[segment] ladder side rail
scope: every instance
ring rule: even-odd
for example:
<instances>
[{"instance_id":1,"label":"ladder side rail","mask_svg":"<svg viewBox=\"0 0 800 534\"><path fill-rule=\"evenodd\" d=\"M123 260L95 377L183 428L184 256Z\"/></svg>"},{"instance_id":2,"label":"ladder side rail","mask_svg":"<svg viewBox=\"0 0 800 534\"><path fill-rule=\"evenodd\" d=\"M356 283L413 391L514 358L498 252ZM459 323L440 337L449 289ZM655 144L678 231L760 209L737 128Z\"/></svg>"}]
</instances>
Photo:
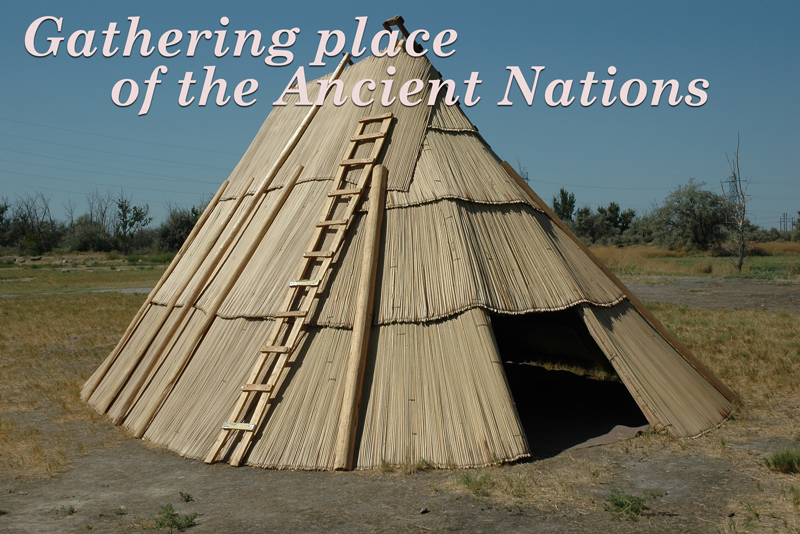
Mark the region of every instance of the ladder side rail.
<instances>
[{"instance_id":1,"label":"ladder side rail","mask_svg":"<svg viewBox=\"0 0 800 534\"><path fill-rule=\"evenodd\" d=\"M271 402L278 394L276 387L282 377L288 372L287 365L293 356L315 298L330 272L330 267L359 204L366 184L372 174L377 158L381 152L393 118L391 113L373 118L369 117L359 120L355 135L349 143L344 155L345 160L338 167L322 210L322 217L316 225L309 243L298 268L295 282L291 282L273 327L239 396L231 413L230 422L225 423L217 439L204 460L213 464L233 431L238 430L244 431L230 458L231 465L239 465L247 451L254 435L268 414ZM332 221L336 206L344 200L339 192L350 167L362 166L357 188L349 189L344 221ZM351 157L361 142L373 142L369 162L355 160ZM334 228L331 223L337 224L329 251L316 251L323 237ZM255 383L264 371L268 359L267 354L276 354L278 358L266 368L272 367L266 384ZM260 395L251 413L248 424L236 422L248 411L248 401L252 395ZM365 124L382 120L380 131L375 134L362 134ZM318 280L303 280L317 264ZM285 330L283 326L293 319L292 323ZM283 344L278 342L284 336Z\"/></svg>"}]
</instances>

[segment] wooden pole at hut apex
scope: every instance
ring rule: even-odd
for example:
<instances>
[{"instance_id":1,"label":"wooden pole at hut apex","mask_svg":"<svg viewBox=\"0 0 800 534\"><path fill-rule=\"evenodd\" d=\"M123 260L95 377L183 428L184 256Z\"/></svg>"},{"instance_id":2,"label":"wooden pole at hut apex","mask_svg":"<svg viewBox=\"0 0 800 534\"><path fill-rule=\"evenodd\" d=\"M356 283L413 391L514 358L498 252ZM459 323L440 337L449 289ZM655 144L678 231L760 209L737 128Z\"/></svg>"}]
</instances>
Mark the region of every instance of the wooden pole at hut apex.
<instances>
[{"instance_id":1,"label":"wooden pole at hut apex","mask_svg":"<svg viewBox=\"0 0 800 534\"><path fill-rule=\"evenodd\" d=\"M138 439L142 436L182 374L191 359L199 344L216 318L218 312L241 274L244 270L289 196L303 170L303 166L298 166L280 192L279 196L270 208L263 225L251 240L241 258L237 258L239 262L222 287L214 301L206 312L206 317L203 323L193 334L185 349L176 359L168 378L156 398L151 404L141 425L133 433ZM245 225L241 221L246 218L246 214L242 214L242 219L238 221L229 239L240 233L244 234ZM252 211L253 216L265 202L267 195L265 190L261 199ZM226 244L225 250L230 246Z\"/></svg>"},{"instance_id":2,"label":"wooden pole at hut apex","mask_svg":"<svg viewBox=\"0 0 800 534\"><path fill-rule=\"evenodd\" d=\"M382 164L373 168L369 197L369 209L366 220L366 231L356 304L356 308L346 372L344 396L339 422L334 464L335 470L351 470L353 465L354 452L364 374L370 339L377 270L379 255L388 170Z\"/></svg>"},{"instance_id":3,"label":"wooden pole at hut apex","mask_svg":"<svg viewBox=\"0 0 800 534\"><path fill-rule=\"evenodd\" d=\"M160 279L138 311L134 319L130 324L117 345L98 370L85 384L81 392L81 400L86 401L90 398L113 364L122 349L127 343L134 329L138 326L141 319L149 307L153 299L180 261L216 206L230 182L225 180L204 211L180 249Z\"/></svg>"},{"instance_id":4,"label":"wooden pole at hut apex","mask_svg":"<svg viewBox=\"0 0 800 534\"><path fill-rule=\"evenodd\" d=\"M625 295L630 302L677 351L725 397L732 402L738 397L703 364L693 355L689 349L685 346L667 330L639 299L633 295L627 287L609 270L607 266L588 249L569 229L517 173L509 163L504 161L501 165L507 173L542 211L578 246Z\"/></svg>"}]
</instances>

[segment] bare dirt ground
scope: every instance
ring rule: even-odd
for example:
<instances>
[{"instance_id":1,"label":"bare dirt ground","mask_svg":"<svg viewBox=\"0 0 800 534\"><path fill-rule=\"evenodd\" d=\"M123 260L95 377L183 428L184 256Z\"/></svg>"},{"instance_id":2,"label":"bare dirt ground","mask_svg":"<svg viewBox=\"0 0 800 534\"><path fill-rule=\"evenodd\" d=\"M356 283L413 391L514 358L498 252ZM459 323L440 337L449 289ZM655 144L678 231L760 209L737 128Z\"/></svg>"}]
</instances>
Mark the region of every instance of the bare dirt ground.
<instances>
[{"instance_id":1,"label":"bare dirt ground","mask_svg":"<svg viewBox=\"0 0 800 534\"><path fill-rule=\"evenodd\" d=\"M179 513L199 512L198 523L190 532L398 532L608 532L715 532L714 526L733 512L731 501L756 490L757 480L733 469L725 458L704 458L667 450L645 455L628 453L613 446L579 450L551 460L554 464L574 462L596 463L601 455L611 472L600 475L601 481L587 491L590 500L558 508L494 504L454 488L453 472L431 471L409 475L375 472L336 473L275 471L219 465L207 466L198 461L185 460L168 451L155 450L128 438L115 447L76 460L70 471L47 483L8 483L1 501L12 513L0 519L5 532L82 532L90 528L99 532L138 529L166 503L171 502ZM635 493L655 489L663 494L637 522L613 520L601 504L611 487L620 485ZM190 493L195 501L182 503L178 492ZM71 516L57 510L71 506L76 510ZM115 515L114 510L124 506L126 515ZM516 471L513 467L494 468L498 471Z\"/></svg>"},{"instance_id":2,"label":"bare dirt ground","mask_svg":"<svg viewBox=\"0 0 800 534\"><path fill-rule=\"evenodd\" d=\"M800 397L779 400L768 410L743 411L722 427L692 441L651 434L600 446L544 454L536 460L478 470L453 471L400 469L344 473L273 471L216 464L209 466L127 436L105 419L74 423L74 439L84 444L85 451L65 459L70 468L46 478L31 478L0 470L0 526L0 532L21 533L80 532L128 532L152 528L162 506L171 503L178 514L199 514L190 533L293 532L579 532L584 534L615 532L800 532L800 497L793 497L790 488L800 488L800 476L773 473L762 466L762 459L771 451L800 445ZM752 280L642 277L625 281L644 301L665 301L693 307L724 307L800 313L800 286ZM614 487L638 497L650 491L656 494L636 521L619 519L607 510L609 496ZM46 433L52 416L45 406L34 414ZM194 499L184 503L180 492ZM97 438L101 433L115 438ZM618 424L632 424L623 418Z\"/></svg>"}]
</instances>

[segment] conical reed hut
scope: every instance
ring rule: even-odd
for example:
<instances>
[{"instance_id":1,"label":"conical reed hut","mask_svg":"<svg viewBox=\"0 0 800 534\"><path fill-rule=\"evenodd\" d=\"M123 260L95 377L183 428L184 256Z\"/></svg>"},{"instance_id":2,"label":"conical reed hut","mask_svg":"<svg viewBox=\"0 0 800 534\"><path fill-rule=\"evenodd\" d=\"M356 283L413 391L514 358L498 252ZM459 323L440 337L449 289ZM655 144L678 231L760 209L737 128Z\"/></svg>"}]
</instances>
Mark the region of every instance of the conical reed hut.
<instances>
[{"instance_id":1,"label":"conical reed hut","mask_svg":"<svg viewBox=\"0 0 800 534\"><path fill-rule=\"evenodd\" d=\"M440 76L426 57L412 57L401 47L396 56L370 57L350 66L346 58L331 76L306 83L309 100L315 104L321 87L341 85L346 96L357 81L386 79L392 66L394 85L384 102L377 90L368 105L333 105L329 94L323 105L299 106L297 92L286 96L287 106L276 106L110 355L83 387L83 399L135 434L188 457L273 468L324 469L376 468L382 463L403 464L423 459L439 467L478 466L528 457L537 433L524 429L509 385L492 322L512 315L533 325L543 317L570 317L573 340L538 329L550 344L573 343L573 355L613 369L654 429L685 437L698 435L730 416L734 394L691 354L563 224L507 163L500 161L458 105L447 105L438 94L427 104ZM420 80L419 105L403 105L397 95L405 81Z\"/></svg>"}]
</instances>

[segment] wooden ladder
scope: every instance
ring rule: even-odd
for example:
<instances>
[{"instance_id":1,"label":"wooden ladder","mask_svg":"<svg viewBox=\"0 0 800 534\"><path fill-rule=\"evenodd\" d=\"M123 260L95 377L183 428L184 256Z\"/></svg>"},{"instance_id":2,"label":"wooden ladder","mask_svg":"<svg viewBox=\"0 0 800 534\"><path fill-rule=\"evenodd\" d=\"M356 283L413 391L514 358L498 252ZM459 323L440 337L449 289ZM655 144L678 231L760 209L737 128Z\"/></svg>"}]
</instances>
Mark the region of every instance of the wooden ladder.
<instances>
[{"instance_id":1,"label":"wooden ladder","mask_svg":"<svg viewBox=\"0 0 800 534\"><path fill-rule=\"evenodd\" d=\"M254 365L227 422L223 423L221 432L205 459L205 463L214 463L232 432L239 431L243 433L240 441L230 459L230 464L236 466L240 464L253 437L263 422L269 408L269 402L276 397L276 385L283 374L288 372L287 366L297 346L313 303L343 241L347 229L352 220L377 159L382 151L393 117L392 113L368 116L359 119L354 136L350 140L344 159L340 162L319 221L301 261L295 278L289 282L289 288L265 343L261 348ZM350 169L362 168L356 187L347 187L345 180ZM373 143L370 155L365 158L353 158L359 145ZM378 132L364 133L365 127L374 122L381 122ZM334 234L328 250L319 250L330 232ZM258 395L258 401L254 410L247 409L250 399ZM337 210L346 201L345 213L335 218ZM262 383L271 364L269 379Z\"/></svg>"}]
</instances>

